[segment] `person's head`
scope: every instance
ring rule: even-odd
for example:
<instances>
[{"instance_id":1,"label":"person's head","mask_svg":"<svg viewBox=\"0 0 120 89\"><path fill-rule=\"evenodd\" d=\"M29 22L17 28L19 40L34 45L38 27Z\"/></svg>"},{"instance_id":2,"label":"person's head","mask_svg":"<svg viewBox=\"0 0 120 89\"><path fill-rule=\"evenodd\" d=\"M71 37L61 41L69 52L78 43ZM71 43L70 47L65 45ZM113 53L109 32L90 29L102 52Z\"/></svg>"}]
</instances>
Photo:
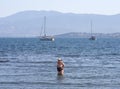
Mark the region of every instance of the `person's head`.
<instances>
[{"instance_id":1,"label":"person's head","mask_svg":"<svg viewBox=\"0 0 120 89\"><path fill-rule=\"evenodd\" d=\"M62 61L62 59L60 58L58 58L58 61Z\"/></svg>"}]
</instances>

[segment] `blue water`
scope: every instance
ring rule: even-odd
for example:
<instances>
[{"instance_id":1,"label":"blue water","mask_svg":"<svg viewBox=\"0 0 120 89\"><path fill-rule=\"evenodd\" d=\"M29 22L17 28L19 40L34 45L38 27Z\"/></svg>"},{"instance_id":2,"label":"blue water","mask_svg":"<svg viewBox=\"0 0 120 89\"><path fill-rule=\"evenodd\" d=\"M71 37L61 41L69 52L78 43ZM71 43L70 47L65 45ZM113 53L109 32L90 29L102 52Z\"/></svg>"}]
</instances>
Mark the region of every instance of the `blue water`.
<instances>
[{"instance_id":1,"label":"blue water","mask_svg":"<svg viewBox=\"0 0 120 89\"><path fill-rule=\"evenodd\" d=\"M56 39L55 42L43 42L36 38L1 38L0 41L0 89L119 89L120 87L120 39L116 38L106 38L104 39L102 38L95 41L91 41L85 38L68 38L64 39L60 38ZM64 76L57 76L56 65L57 60L58 56L62 58L65 64L65 72Z\"/></svg>"}]
</instances>

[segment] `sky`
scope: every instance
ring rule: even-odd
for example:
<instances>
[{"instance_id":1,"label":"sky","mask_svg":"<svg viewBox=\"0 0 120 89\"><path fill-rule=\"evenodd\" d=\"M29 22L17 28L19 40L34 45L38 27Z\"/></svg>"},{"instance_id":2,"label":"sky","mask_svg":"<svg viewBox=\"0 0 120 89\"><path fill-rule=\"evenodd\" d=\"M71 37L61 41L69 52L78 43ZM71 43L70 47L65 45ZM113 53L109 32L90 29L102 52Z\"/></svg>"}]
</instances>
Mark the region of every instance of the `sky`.
<instances>
[{"instance_id":1,"label":"sky","mask_svg":"<svg viewBox=\"0 0 120 89\"><path fill-rule=\"evenodd\" d=\"M30 10L35 10L39 11L42 10L53 11L57 11L65 13L70 13L87 14L98 14L109 15L120 14L120 0L0 0L0 17L5 17L16 13L21 11Z\"/></svg>"}]
</instances>

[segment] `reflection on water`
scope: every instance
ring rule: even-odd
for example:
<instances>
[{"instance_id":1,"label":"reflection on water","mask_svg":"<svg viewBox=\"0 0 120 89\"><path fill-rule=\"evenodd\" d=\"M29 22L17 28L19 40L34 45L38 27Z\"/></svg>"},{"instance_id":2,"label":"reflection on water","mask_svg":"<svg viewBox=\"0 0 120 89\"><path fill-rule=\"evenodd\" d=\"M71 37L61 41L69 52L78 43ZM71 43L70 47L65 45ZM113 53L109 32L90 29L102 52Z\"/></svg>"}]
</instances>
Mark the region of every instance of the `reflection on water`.
<instances>
[{"instance_id":1,"label":"reflection on water","mask_svg":"<svg viewBox=\"0 0 120 89\"><path fill-rule=\"evenodd\" d=\"M57 75L57 78L58 82L62 83L63 80L64 82L65 76L63 75Z\"/></svg>"}]
</instances>

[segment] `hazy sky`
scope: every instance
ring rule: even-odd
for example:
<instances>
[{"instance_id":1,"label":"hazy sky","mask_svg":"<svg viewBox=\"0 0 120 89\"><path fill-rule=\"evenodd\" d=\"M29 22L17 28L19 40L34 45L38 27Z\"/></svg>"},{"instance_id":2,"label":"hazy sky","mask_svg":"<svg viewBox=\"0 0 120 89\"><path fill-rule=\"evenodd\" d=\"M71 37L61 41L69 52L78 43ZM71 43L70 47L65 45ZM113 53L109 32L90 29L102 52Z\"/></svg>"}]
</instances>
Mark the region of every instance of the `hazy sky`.
<instances>
[{"instance_id":1,"label":"hazy sky","mask_svg":"<svg viewBox=\"0 0 120 89\"><path fill-rule=\"evenodd\" d=\"M0 0L0 17L4 17L15 13L18 12L26 10L53 10L62 12L67 13L67 12L78 13L87 14L85 13L94 14L103 14L108 15L119 14L120 12L120 0Z\"/></svg>"}]
</instances>

